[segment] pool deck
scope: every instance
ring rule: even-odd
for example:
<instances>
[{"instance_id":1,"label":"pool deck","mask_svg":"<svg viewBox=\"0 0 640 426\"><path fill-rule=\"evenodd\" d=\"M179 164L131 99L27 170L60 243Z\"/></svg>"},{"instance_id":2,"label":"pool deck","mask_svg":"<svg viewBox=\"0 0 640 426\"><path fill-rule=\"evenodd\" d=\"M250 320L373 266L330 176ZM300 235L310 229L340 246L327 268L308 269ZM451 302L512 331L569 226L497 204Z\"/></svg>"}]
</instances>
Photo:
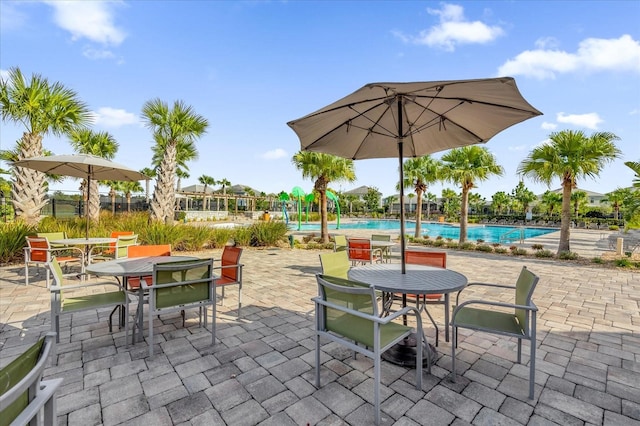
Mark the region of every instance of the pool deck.
<instances>
[{"instance_id":1,"label":"pool deck","mask_svg":"<svg viewBox=\"0 0 640 426\"><path fill-rule=\"evenodd\" d=\"M236 291L227 291L223 306L219 306L217 344L210 346L210 334L199 327L194 313L189 311L185 329L178 314L160 317L155 357L149 357L146 341L125 347L123 330L109 333L106 320L110 310L91 311L63 318L57 366L45 369L45 378L61 377L65 380L58 394L57 417L61 425L189 425L367 425L373 423L372 362L332 343L322 342L322 388L314 388L314 317L311 299L317 292L314 274L319 272L319 250L276 249L246 249L241 261L245 264L242 317L236 318ZM470 281L513 283L524 264L541 278L533 298L539 309L535 390L535 400L528 400L528 342L523 343L523 365L515 363L515 341L477 332L460 331L457 384L447 379L451 369L450 346L440 335L439 358L430 375L424 372L422 390L414 389L415 371L384 362L382 368L382 425L640 425L640 272L540 259L493 255L478 252L448 251L448 267L466 275ZM44 274L32 278L33 285L24 286L23 265L0 268L0 365L5 365L50 329L49 292L44 286ZM599 232L577 230L572 233L572 249L587 257L598 252ZM220 257L220 250L195 253L201 257ZM507 302L512 294L498 291L490 295ZM430 312L442 324L442 309L435 307ZM488 297L471 286L468 297ZM551 234L541 244L554 251ZM425 331L432 340L434 331L426 325Z\"/></svg>"}]
</instances>

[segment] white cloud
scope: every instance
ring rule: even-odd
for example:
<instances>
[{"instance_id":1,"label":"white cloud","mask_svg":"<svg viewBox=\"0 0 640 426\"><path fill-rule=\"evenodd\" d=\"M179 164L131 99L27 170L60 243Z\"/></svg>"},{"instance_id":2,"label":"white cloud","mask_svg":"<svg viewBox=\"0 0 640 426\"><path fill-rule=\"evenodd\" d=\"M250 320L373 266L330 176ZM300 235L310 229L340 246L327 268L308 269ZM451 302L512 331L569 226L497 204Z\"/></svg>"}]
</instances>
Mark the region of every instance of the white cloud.
<instances>
[{"instance_id":1,"label":"white cloud","mask_svg":"<svg viewBox=\"0 0 640 426\"><path fill-rule=\"evenodd\" d=\"M629 115L636 115L640 114L640 109L635 109L631 111L630 111Z\"/></svg>"},{"instance_id":2,"label":"white cloud","mask_svg":"<svg viewBox=\"0 0 640 426\"><path fill-rule=\"evenodd\" d=\"M83 51L83 55L89 59L95 60L106 59L111 59L115 57L114 53L112 51L104 49L95 49L90 47L86 47Z\"/></svg>"},{"instance_id":3,"label":"white cloud","mask_svg":"<svg viewBox=\"0 0 640 426\"><path fill-rule=\"evenodd\" d=\"M522 151L526 149L527 149L527 145L526 145L522 144L524 145L510 146L509 145L508 150L511 151Z\"/></svg>"},{"instance_id":4,"label":"white cloud","mask_svg":"<svg viewBox=\"0 0 640 426\"><path fill-rule=\"evenodd\" d=\"M502 76L507 75L511 76L523 75L541 79L553 79L558 74L582 71L592 72L603 71L625 71L640 73L640 42L635 40L629 35L624 35L617 39L603 39L589 38L580 42L577 51L573 53L562 51L554 47L548 49L549 41L539 40L536 44L538 49L524 51L498 68L498 75Z\"/></svg>"},{"instance_id":5,"label":"white cloud","mask_svg":"<svg viewBox=\"0 0 640 426\"><path fill-rule=\"evenodd\" d=\"M109 107L100 107L97 112L92 112L94 123L103 127L119 127L132 124L140 123L140 119L134 114L121 109L117 109Z\"/></svg>"},{"instance_id":6,"label":"white cloud","mask_svg":"<svg viewBox=\"0 0 640 426\"><path fill-rule=\"evenodd\" d=\"M120 2L86 1L69 1L56 0L45 2L54 8L54 20L57 25L71 33L73 40L87 39L91 41L105 45L118 45L122 43L126 37L125 32L114 24L113 6L121 4Z\"/></svg>"},{"instance_id":7,"label":"white cloud","mask_svg":"<svg viewBox=\"0 0 640 426\"><path fill-rule=\"evenodd\" d=\"M392 33L404 42L409 42L443 49L447 51L454 51L456 46L464 44L484 44L492 41L504 34L503 29L497 26L491 26L479 21L469 21L465 19L463 7L458 5L443 3L441 9L434 9L428 8L427 12L432 15L439 16L440 24L432 27L430 29L421 31L418 36L408 36L396 31Z\"/></svg>"},{"instance_id":8,"label":"white cloud","mask_svg":"<svg viewBox=\"0 0 640 426\"><path fill-rule=\"evenodd\" d=\"M548 122L543 122L541 126L542 129L547 130L554 130L557 128L557 124Z\"/></svg>"},{"instance_id":9,"label":"white cloud","mask_svg":"<svg viewBox=\"0 0 640 426\"><path fill-rule=\"evenodd\" d=\"M557 121L560 123L570 124L590 129L595 130L597 129L599 124L603 122L597 113L577 114L566 114L562 112L559 112L556 117Z\"/></svg>"},{"instance_id":10,"label":"white cloud","mask_svg":"<svg viewBox=\"0 0 640 426\"><path fill-rule=\"evenodd\" d=\"M285 157L288 155L286 151L280 148L277 148L277 149L269 151L266 152L261 155L262 158L268 160L273 160Z\"/></svg>"}]
</instances>

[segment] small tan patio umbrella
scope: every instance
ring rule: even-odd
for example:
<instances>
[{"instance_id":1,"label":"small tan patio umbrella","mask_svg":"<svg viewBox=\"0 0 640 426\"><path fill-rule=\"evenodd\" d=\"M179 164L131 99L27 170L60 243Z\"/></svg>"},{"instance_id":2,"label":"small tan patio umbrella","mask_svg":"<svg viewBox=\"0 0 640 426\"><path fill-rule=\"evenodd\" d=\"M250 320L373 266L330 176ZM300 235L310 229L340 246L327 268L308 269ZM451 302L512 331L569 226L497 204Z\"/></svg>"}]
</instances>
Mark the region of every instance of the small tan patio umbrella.
<instances>
[{"instance_id":1,"label":"small tan patio umbrella","mask_svg":"<svg viewBox=\"0 0 640 426\"><path fill-rule=\"evenodd\" d=\"M317 111L287 123L299 137L303 150L327 153L355 160L374 158L399 158L400 182L403 183L403 158L422 156L444 150L485 142L501 131L515 124L542 114L525 100L520 93L512 77L484 79L402 83L370 83L349 95ZM402 273L405 273L405 262L404 189L401 183L400 188Z\"/></svg>"},{"instance_id":2,"label":"small tan patio umbrella","mask_svg":"<svg viewBox=\"0 0 640 426\"><path fill-rule=\"evenodd\" d=\"M87 199L90 195L91 180L137 181L150 179L146 175L122 165L100 157L86 154L74 154L72 155L57 155L26 158L12 163L13 166L22 167L33 169L44 173L82 178L87 179ZM89 223L88 208L85 209L86 225L86 238L89 238Z\"/></svg>"}]
</instances>

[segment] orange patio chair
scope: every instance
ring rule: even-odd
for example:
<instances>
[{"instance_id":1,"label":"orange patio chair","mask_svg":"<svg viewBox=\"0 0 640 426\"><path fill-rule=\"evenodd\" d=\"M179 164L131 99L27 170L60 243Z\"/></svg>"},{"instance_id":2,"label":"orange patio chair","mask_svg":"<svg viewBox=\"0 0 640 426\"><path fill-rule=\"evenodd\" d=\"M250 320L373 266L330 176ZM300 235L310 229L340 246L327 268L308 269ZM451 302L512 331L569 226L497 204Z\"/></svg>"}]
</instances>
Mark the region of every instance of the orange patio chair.
<instances>
[{"instance_id":1,"label":"orange patio chair","mask_svg":"<svg viewBox=\"0 0 640 426\"><path fill-rule=\"evenodd\" d=\"M216 287L221 287L222 292L221 303L224 301L224 290L226 286L233 285L238 285L238 317L240 317L241 304L242 272L243 264L240 264L239 262L243 249L235 246L225 246L220 261L221 262L220 266L214 267L214 270L220 270L220 275L214 277L214 282Z\"/></svg>"},{"instance_id":2,"label":"orange patio chair","mask_svg":"<svg viewBox=\"0 0 640 426\"><path fill-rule=\"evenodd\" d=\"M405 250L405 260L406 264L415 264L439 267L440 268L446 268L446 252L419 250ZM417 305L419 301L419 297L422 297L422 304L440 304L445 305L445 337L447 342L449 341L448 336L448 306L446 306L444 298L442 294L430 294L426 295L407 295L407 299L415 300ZM434 326L436 332L435 345L438 346L438 339L439 329L434 319L425 307L424 310ZM394 299L401 299L401 295L394 295Z\"/></svg>"},{"instance_id":3,"label":"orange patio chair","mask_svg":"<svg viewBox=\"0 0 640 426\"><path fill-rule=\"evenodd\" d=\"M363 264L376 262L381 263L383 259L381 250L372 248L370 239L361 238L351 238L347 240L348 248L347 247L348 257L354 267L359 263Z\"/></svg>"},{"instance_id":4,"label":"orange patio chair","mask_svg":"<svg viewBox=\"0 0 640 426\"><path fill-rule=\"evenodd\" d=\"M45 266L46 270L46 287L50 288L50 270L47 265L51 261L53 256L57 257L58 263L66 267L70 263L79 263L81 268L81 273L84 273L84 253L80 248L74 247L66 247L52 248L46 237L34 237L26 236L27 245L24 249L25 265L25 284L29 286L29 265L33 264L37 266Z\"/></svg>"},{"instance_id":5,"label":"orange patio chair","mask_svg":"<svg viewBox=\"0 0 640 426\"><path fill-rule=\"evenodd\" d=\"M128 258L135 258L153 256L171 256L171 245L167 244L165 245L133 245L128 247ZM129 290L136 290L140 288L140 283L141 279L146 279L147 282L151 282L153 276L146 276L144 277L129 277L127 281L127 286Z\"/></svg>"}]
</instances>

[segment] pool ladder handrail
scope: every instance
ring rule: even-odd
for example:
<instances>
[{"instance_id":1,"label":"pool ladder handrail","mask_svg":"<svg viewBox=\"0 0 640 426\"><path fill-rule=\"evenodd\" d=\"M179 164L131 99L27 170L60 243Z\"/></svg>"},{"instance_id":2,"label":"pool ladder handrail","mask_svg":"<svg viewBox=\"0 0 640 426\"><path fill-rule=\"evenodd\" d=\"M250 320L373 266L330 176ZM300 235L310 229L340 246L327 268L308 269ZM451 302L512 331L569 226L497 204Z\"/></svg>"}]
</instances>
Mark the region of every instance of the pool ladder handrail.
<instances>
[{"instance_id":1,"label":"pool ladder handrail","mask_svg":"<svg viewBox=\"0 0 640 426\"><path fill-rule=\"evenodd\" d=\"M499 243L510 242L512 243L511 238L507 238L507 237L516 232L518 232L518 237L520 244L524 244L525 233L525 229L523 225L519 227L511 230L503 234L499 237Z\"/></svg>"}]
</instances>

